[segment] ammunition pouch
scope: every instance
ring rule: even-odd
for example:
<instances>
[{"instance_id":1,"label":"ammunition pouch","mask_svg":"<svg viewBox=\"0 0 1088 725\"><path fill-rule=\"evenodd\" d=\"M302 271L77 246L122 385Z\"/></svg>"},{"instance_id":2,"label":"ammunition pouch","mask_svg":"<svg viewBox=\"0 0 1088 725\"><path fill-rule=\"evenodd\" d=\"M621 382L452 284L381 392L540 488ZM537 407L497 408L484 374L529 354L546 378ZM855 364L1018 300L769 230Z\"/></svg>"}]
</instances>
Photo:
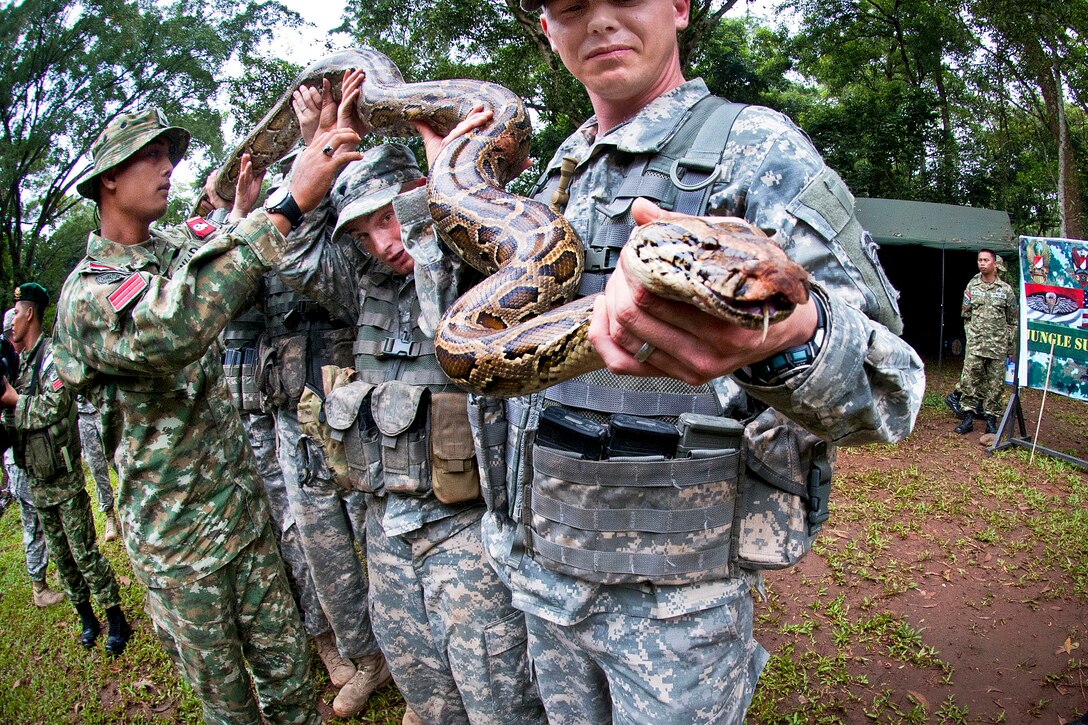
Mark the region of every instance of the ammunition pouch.
<instances>
[{"instance_id":1,"label":"ammunition pouch","mask_svg":"<svg viewBox=\"0 0 1088 725\"><path fill-rule=\"evenodd\" d=\"M296 410L301 434L298 443L297 453L300 460L300 486L310 484L315 479L326 481L331 480L343 489L349 488L346 484L348 473L342 442L334 439L331 430L325 423L322 411L323 400L319 392L310 386L305 386Z\"/></svg>"},{"instance_id":2,"label":"ammunition pouch","mask_svg":"<svg viewBox=\"0 0 1088 725\"><path fill-rule=\"evenodd\" d=\"M344 483L352 489L368 493L380 494L383 484L381 454L381 435L370 413L371 397L375 385L361 381L356 381L332 391L327 397L324 404L325 418L331 429L331 437L342 444L346 467Z\"/></svg>"},{"instance_id":3,"label":"ammunition pouch","mask_svg":"<svg viewBox=\"0 0 1088 725\"><path fill-rule=\"evenodd\" d=\"M380 450L384 487L387 492L418 496L424 495L432 490L431 469L429 462L429 429L427 415L431 394L426 387L411 385L395 380L379 384L372 393L371 413L381 437Z\"/></svg>"}]
</instances>

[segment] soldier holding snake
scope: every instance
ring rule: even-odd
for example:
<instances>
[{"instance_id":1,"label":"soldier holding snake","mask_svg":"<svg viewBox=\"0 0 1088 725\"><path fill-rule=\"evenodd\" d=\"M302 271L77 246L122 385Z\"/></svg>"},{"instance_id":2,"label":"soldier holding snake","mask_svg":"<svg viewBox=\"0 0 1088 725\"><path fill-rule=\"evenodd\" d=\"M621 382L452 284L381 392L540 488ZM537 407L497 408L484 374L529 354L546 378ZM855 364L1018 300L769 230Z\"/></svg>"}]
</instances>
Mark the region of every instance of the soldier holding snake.
<instances>
[{"instance_id":1,"label":"soldier holding snake","mask_svg":"<svg viewBox=\"0 0 1088 725\"><path fill-rule=\"evenodd\" d=\"M524 10L541 10L540 26L567 68L586 88L596 113L562 144L544 173L536 198L559 205L587 248L582 294L604 289L595 302L588 337L608 370L591 372L526 397L503 400L474 395L470 406L488 511L482 522L483 541L493 563L527 620L530 659L552 723L740 723L768 654L753 638L751 592L762 587L760 568L785 566L804 554L825 516L835 445L899 440L910 432L925 389L921 360L895 333L902 329L895 297L854 214L853 198L800 130L779 113L749 105L713 132L727 144L710 170L704 214L734 217L775 235L774 242L811 275L811 295L781 322L763 331L724 321L687 304L657 297L636 281L619 251L632 222L642 224L670 214L638 196L661 195L661 175L640 186L641 161L655 158L709 93L702 80L684 80L676 35L688 24L689 0L521 0ZM714 445L702 453L603 457L587 443L578 454L534 438L544 412L556 406L586 442L617 428L618 415L635 416L650 431L694 413L736 419L744 424L741 448ZM424 133L429 144L440 142L437 133Z\"/></svg>"}]
</instances>

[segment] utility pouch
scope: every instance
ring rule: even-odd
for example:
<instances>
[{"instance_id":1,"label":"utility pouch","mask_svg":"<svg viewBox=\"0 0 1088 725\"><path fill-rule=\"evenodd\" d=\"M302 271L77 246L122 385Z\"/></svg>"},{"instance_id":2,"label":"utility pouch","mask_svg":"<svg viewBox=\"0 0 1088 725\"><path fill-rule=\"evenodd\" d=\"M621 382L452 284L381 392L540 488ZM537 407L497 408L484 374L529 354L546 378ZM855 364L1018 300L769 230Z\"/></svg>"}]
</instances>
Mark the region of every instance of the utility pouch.
<instances>
[{"instance_id":1,"label":"utility pouch","mask_svg":"<svg viewBox=\"0 0 1088 725\"><path fill-rule=\"evenodd\" d=\"M27 432L25 439L25 469L33 481L45 484L60 475L73 472L76 466L81 466L80 448L78 444L78 414L74 403L66 420L52 424L48 427Z\"/></svg>"},{"instance_id":2,"label":"utility pouch","mask_svg":"<svg viewBox=\"0 0 1088 725\"><path fill-rule=\"evenodd\" d=\"M258 389L267 404L272 407L277 407L283 404L287 399L283 390L278 369L278 360L275 346L267 334L262 334L258 341L255 375Z\"/></svg>"},{"instance_id":3,"label":"utility pouch","mask_svg":"<svg viewBox=\"0 0 1088 725\"><path fill-rule=\"evenodd\" d=\"M741 477L734 530L736 563L743 568L756 570L785 568L794 564L808 552L827 515L827 508L831 485L832 464L825 443L769 408L746 428L743 448L744 468ZM774 468L763 461L775 461Z\"/></svg>"},{"instance_id":4,"label":"utility pouch","mask_svg":"<svg viewBox=\"0 0 1088 725\"><path fill-rule=\"evenodd\" d=\"M444 392L431 394L430 432L432 475L432 487L436 498L444 504L453 504L480 498L480 478L467 411L467 394L458 392Z\"/></svg>"},{"instance_id":5,"label":"utility pouch","mask_svg":"<svg viewBox=\"0 0 1088 725\"><path fill-rule=\"evenodd\" d=\"M467 413L477 459L480 463L479 471L481 492L485 505L489 511L508 511L508 500L506 485L508 475L506 454L508 430L504 399L469 394Z\"/></svg>"},{"instance_id":6,"label":"utility pouch","mask_svg":"<svg viewBox=\"0 0 1088 725\"><path fill-rule=\"evenodd\" d=\"M300 457L306 464L299 472L302 485L311 482L315 478L322 480L334 480L341 489L348 489L348 470L342 443L332 437L332 430L327 424L323 411L323 402L320 392L310 386L306 386L301 395L297 408L297 415L301 436L298 443L298 452Z\"/></svg>"},{"instance_id":7,"label":"utility pouch","mask_svg":"<svg viewBox=\"0 0 1088 725\"><path fill-rule=\"evenodd\" d=\"M280 387L286 399L291 401L299 399L306 385L306 381L308 346L308 337L304 335L296 335L279 339L276 343L276 355L278 362L278 373L280 381Z\"/></svg>"},{"instance_id":8,"label":"utility pouch","mask_svg":"<svg viewBox=\"0 0 1088 725\"><path fill-rule=\"evenodd\" d=\"M356 381L332 391L327 397L324 406L327 421L332 430L332 437L342 442L347 466L347 482L352 489L368 493L379 493L383 487L381 455L381 435L371 414L371 395L375 385L362 381Z\"/></svg>"},{"instance_id":9,"label":"utility pouch","mask_svg":"<svg viewBox=\"0 0 1088 725\"><path fill-rule=\"evenodd\" d=\"M430 391L425 387L407 384L396 380L380 384L373 390L371 410L376 425L381 435L381 459L385 490L389 492L421 496L431 491L431 469L429 463L429 449L427 411L429 405Z\"/></svg>"},{"instance_id":10,"label":"utility pouch","mask_svg":"<svg viewBox=\"0 0 1088 725\"><path fill-rule=\"evenodd\" d=\"M679 416L677 426L681 435L677 449L677 457L702 457L713 455L724 449L740 450L745 426L735 419L696 413L684 413Z\"/></svg>"}]
</instances>

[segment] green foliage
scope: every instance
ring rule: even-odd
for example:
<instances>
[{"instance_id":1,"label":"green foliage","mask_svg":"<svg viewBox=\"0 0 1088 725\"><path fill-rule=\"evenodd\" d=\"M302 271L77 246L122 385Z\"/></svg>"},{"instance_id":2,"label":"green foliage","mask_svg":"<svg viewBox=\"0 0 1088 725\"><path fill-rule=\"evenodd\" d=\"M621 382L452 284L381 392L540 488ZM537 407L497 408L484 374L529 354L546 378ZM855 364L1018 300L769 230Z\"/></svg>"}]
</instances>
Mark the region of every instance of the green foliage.
<instances>
[{"instance_id":1,"label":"green foliage","mask_svg":"<svg viewBox=\"0 0 1088 725\"><path fill-rule=\"evenodd\" d=\"M121 112L148 105L159 105L173 122L191 129L197 149L204 147L214 156L222 155L221 113L208 101L215 96L225 64L234 57L252 65L260 41L268 36L274 26L296 23L298 18L275 2L176 0L169 2L106 0L28 0L0 7L0 44L8 61L0 81L0 247L0 288L42 273L53 262L38 263L39 244L56 232L62 217L80 202L71 189L85 167L90 145L104 126Z\"/></svg>"}]
</instances>

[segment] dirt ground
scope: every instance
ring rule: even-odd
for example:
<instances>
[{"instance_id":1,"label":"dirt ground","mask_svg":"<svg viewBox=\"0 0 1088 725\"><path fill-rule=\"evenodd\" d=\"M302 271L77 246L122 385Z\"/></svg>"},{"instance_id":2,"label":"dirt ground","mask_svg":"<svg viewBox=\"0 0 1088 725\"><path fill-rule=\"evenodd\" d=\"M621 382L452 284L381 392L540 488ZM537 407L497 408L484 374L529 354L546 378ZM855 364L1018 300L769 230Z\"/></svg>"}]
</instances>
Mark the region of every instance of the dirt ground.
<instances>
[{"instance_id":1,"label":"dirt ground","mask_svg":"<svg viewBox=\"0 0 1088 725\"><path fill-rule=\"evenodd\" d=\"M1065 510L1082 524L1088 520L1088 472L1039 453L1031 464L1029 451L1005 450L994 454L978 442L985 425L962 437L952 430L957 422L941 401L957 379L958 367L948 365L929 374L929 393L913 434L900 445L841 450L831 520L811 554L796 567L766 576L771 599L756 611L757 637L772 654L783 652L802 668L780 683L767 671L759 687L783 689L775 715L759 717L760 722L774 722L782 712L810 713L787 721L1065 723L1088 710L1088 593L1083 588L1088 529L1079 525L1080 543L1061 530ZM1088 459L1088 404L1049 394L1038 439L1041 446ZM1042 394L1024 390L1022 404L1028 436L1034 438Z\"/></svg>"}]
</instances>

